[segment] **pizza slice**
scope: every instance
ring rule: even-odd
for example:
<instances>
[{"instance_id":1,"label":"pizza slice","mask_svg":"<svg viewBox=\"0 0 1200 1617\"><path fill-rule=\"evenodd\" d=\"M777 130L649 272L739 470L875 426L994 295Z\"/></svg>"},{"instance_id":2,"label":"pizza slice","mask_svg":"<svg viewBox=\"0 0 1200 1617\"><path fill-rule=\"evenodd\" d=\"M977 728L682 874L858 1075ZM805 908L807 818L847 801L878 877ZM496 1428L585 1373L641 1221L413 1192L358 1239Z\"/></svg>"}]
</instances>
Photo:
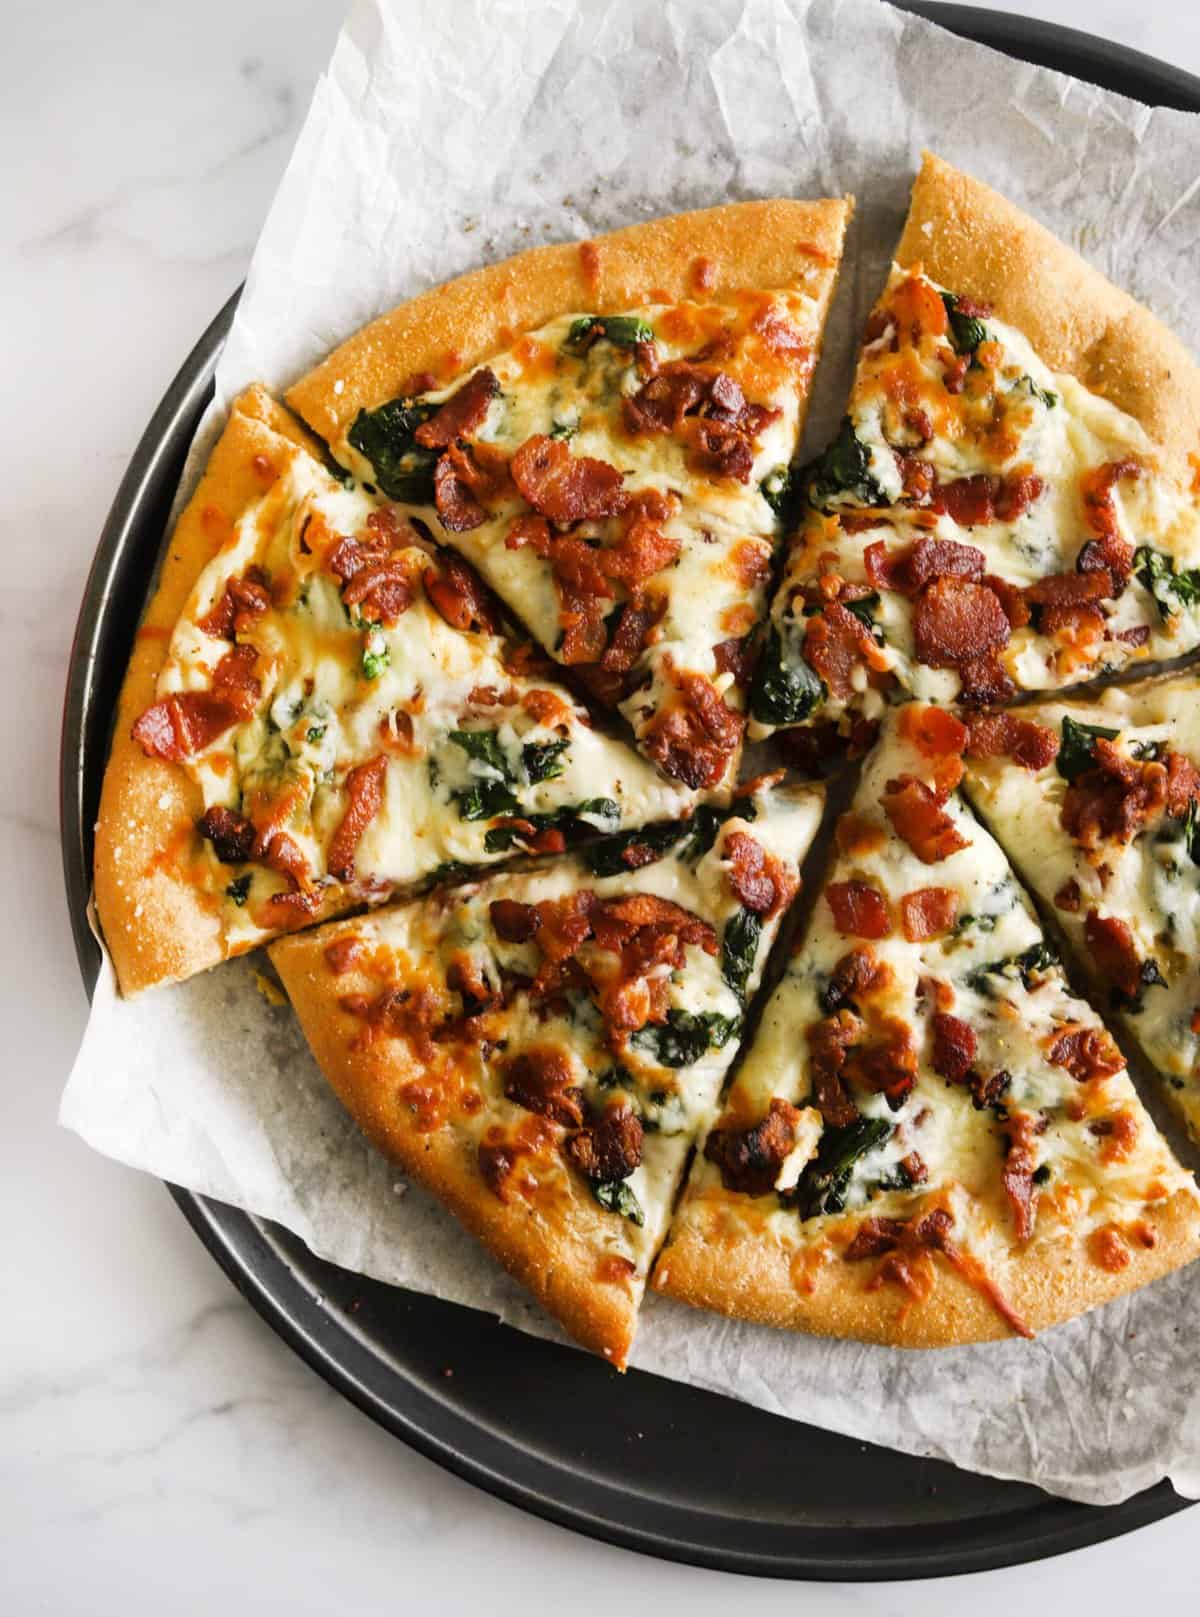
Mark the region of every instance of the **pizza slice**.
<instances>
[{"instance_id":1,"label":"pizza slice","mask_svg":"<svg viewBox=\"0 0 1200 1617\"><path fill-rule=\"evenodd\" d=\"M929 1347L1034 1333L1190 1261L1200 1250L1200 1196L1142 1108L1116 1044L1087 1004L1074 997L1000 848L957 794L967 728L947 710L913 702L890 717L835 834L836 853L809 924L696 1161L652 1283L668 1295L750 1320L904 1346Z\"/></svg>"},{"instance_id":2,"label":"pizza slice","mask_svg":"<svg viewBox=\"0 0 1200 1617\"><path fill-rule=\"evenodd\" d=\"M160 583L141 627L120 703L96 832L95 887L99 915L124 993L186 976L286 931L437 877L520 853L560 851L578 838L688 814L695 795L596 726L535 647L505 631L494 599L462 558L439 548L394 503L334 479L288 412L257 388L241 400L171 541Z\"/></svg>"},{"instance_id":3,"label":"pizza slice","mask_svg":"<svg viewBox=\"0 0 1200 1617\"><path fill-rule=\"evenodd\" d=\"M269 951L320 1067L351 1114L377 1146L440 1199L580 1342L624 1367L646 1277L663 1232L692 1141L711 1115L772 939L798 884L798 867L820 819L820 792L764 781L725 809L702 807L690 822L604 841L533 872L509 873L279 941Z\"/></svg>"},{"instance_id":4,"label":"pizza slice","mask_svg":"<svg viewBox=\"0 0 1200 1617\"><path fill-rule=\"evenodd\" d=\"M1022 876L1054 915L1089 980L1161 1076L1165 1094L1200 1141L1200 680L1194 676L1146 681L1107 691L1100 700L1060 702L977 718L971 725L966 784L970 797L1011 856Z\"/></svg>"},{"instance_id":5,"label":"pizza slice","mask_svg":"<svg viewBox=\"0 0 1200 1617\"><path fill-rule=\"evenodd\" d=\"M803 514L776 599L750 702L756 733L800 726L791 745L808 754L835 731L860 742L893 696L985 707L1022 692L1062 688L1142 660L1171 658L1200 644L1200 372L1178 341L1138 304L992 190L926 155L888 283L868 322L849 407L838 436L805 476Z\"/></svg>"},{"instance_id":6,"label":"pizza slice","mask_svg":"<svg viewBox=\"0 0 1200 1617\"><path fill-rule=\"evenodd\" d=\"M355 475L414 508L439 540L458 549L556 660L574 670L596 698L622 711L646 756L692 788L729 792L740 751L750 635L764 610L773 554L849 213L849 203L774 201L739 204L647 223L588 243L536 249L448 284L399 308L360 332L290 391L287 399Z\"/></svg>"}]
</instances>

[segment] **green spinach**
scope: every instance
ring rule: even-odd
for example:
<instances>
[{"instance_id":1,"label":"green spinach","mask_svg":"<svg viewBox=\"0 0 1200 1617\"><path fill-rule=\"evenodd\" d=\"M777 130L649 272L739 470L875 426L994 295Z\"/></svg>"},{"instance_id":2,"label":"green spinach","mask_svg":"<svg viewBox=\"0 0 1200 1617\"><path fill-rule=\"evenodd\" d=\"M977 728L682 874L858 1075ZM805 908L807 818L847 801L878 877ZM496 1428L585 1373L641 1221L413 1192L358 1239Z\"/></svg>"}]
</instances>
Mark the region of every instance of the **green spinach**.
<instances>
[{"instance_id":1,"label":"green spinach","mask_svg":"<svg viewBox=\"0 0 1200 1617\"><path fill-rule=\"evenodd\" d=\"M795 1188L781 1195L785 1205L795 1207L804 1219L842 1211L854 1166L862 1158L887 1140L893 1131L893 1125L887 1119L860 1117L855 1122L840 1128L827 1127L822 1134L816 1155L806 1166Z\"/></svg>"},{"instance_id":2,"label":"green spinach","mask_svg":"<svg viewBox=\"0 0 1200 1617\"><path fill-rule=\"evenodd\" d=\"M570 743L566 739L543 743L526 743L522 750L522 763L526 779L532 784L560 777L564 773L565 765L562 755L568 750Z\"/></svg>"},{"instance_id":3,"label":"green spinach","mask_svg":"<svg viewBox=\"0 0 1200 1617\"><path fill-rule=\"evenodd\" d=\"M955 293L943 292L942 298L949 320L955 349L960 355L973 354L980 344L988 339L988 332L982 321L976 317L962 314L958 309L960 299Z\"/></svg>"},{"instance_id":4,"label":"green spinach","mask_svg":"<svg viewBox=\"0 0 1200 1617\"><path fill-rule=\"evenodd\" d=\"M434 499L433 474L438 456L436 452L422 447L415 442L415 431L435 413L439 406L410 398L396 398L372 411L360 410L349 432L349 442L371 465L376 483L389 498L412 504L432 504Z\"/></svg>"},{"instance_id":5,"label":"green spinach","mask_svg":"<svg viewBox=\"0 0 1200 1617\"><path fill-rule=\"evenodd\" d=\"M721 1048L738 1030L741 1021L714 1012L692 1013L682 1009L674 1008L669 1011L666 1024L649 1024L632 1034L632 1042L664 1067L679 1068L689 1066L700 1060L710 1047Z\"/></svg>"},{"instance_id":6,"label":"green spinach","mask_svg":"<svg viewBox=\"0 0 1200 1617\"><path fill-rule=\"evenodd\" d=\"M645 1215L640 1202L626 1180L612 1180L592 1183L591 1188L596 1201L608 1210L619 1214L639 1227L644 1227Z\"/></svg>"},{"instance_id":7,"label":"green spinach","mask_svg":"<svg viewBox=\"0 0 1200 1617\"><path fill-rule=\"evenodd\" d=\"M1098 739L1113 740L1120 734L1118 729L1090 725L1076 721L1068 715L1063 718L1061 729L1061 742L1056 761L1057 772L1065 779L1072 781L1093 767L1095 759L1094 743Z\"/></svg>"},{"instance_id":8,"label":"green spinach","mask_svg":"<svg viewBox=\"0 0 1200 1617\"><path fill-rule=\"evenodd\" d=\"M843 419L836 437L823 453L807 466L803 475L805 491L810 502L821 509L837 496L844 495L861 505L880 505L886 501L883 492L871 473L868 451L855 434L851 418L848 414Z\"/></svg>"},{"instance_id":9,"label":"green spinach","mask_svg":"<svg viewBox=\"0 0 1200 1617\"><path fill-rule=\"evenodd\" d=\"M742 1002L746 1000L748 983L754 967L763 927L762 917L745 907L741 907L725 924L722 941L721 972L726 983Z\"/></svg>"},{"instance_id":10,"label":"green spinach","mask_svg":"<svg viewBox=\"0 0 1200 1617\"><path fill-rule=\"evenodd\" d=\"M750 697L750 706L753 717L763 724L790 725L804 722L827 693L824 683L800 653L785 658L782 638L777 628L772 628L757 669Z\"/></svg>"},{"instance_id":11,"label":"green spinach","mask_svg":"<svg viewBox=\"0 0 1200 1617\"><path fill-rule=\"evenodd\" d=\"M596 341L606 340L615 346L626 347L655 341L653 328L642 319L632 316L611 315L607 316L585 316L573 321L562 347L567 353L578 356L587 353Z\"/></svg>"},{"instance_id":12,"label":"green spinach","mask_svg":"<svg viewBox=\"0 0 1200 1617\"><path fill-rule=\"evenodd\" d=\"M1200 601L1200 568L1177 571L1174 558L1147 546L1139 546L1134 552L1133 569L1138 579L1154 598L1161 618L1166 619L1173 615L1179 605L1191 606Z\"/></svg>"}]
</instances>

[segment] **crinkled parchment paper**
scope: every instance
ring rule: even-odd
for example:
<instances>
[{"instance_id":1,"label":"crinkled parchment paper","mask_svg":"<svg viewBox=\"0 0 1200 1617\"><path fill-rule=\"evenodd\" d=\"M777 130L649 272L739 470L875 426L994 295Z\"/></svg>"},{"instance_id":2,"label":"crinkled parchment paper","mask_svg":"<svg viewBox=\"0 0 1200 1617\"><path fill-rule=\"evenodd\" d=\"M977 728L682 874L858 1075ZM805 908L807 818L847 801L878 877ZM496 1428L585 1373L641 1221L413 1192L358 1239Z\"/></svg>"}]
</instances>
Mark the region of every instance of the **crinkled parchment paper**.
<instances>
[{"instance_id":1,"label":"crinkled parchment paper","mask_svg":"<svg viewBox=\"0 0 1200 1617\"><path fill-rule=\"evenodd\" d=\"M1200 342L1194 271L1200 224L1200 121L1151 109L962 42L874 0L392 0L361 0L346 25L262 234L218 378L216 416L250 379L282 387L368 318L427 285L539 241L586 236L649 216L750 196L856 193L859 204L811 428L814 442L836 421L848 381L854 335L880 283L923 144L1000 187L1147 303L1196 348ZM838 1431L1097 1502L1115 1502L1168 1474L1181 1491L1200 1497L1200 1264L1038 1340L918 1355L791 1336L718 1320L651 1297L633 1363ZM253 983L253 963L241 962L127 1005L117 999L106 967L61 1118L99 1150L164 1178L281 1222L339 1265L495 1312L528 1330L553 1330L455 1224L365 1146L315 1072L288 1009L268 1007Z\"/></svg>"}]
</instances>

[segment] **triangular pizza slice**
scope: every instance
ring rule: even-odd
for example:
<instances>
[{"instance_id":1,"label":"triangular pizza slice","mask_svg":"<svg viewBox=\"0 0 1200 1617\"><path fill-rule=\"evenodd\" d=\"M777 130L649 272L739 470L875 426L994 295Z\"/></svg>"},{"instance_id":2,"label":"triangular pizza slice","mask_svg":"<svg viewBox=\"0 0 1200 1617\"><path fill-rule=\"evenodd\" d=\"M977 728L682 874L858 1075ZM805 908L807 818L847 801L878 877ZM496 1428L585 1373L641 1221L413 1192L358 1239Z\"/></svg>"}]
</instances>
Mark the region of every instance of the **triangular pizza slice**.
<instances>
[{"instance_id":1,"label":"triangular pizza slice","mask_svg":"<svg viewBox=\"0 0 1200 1617\"><path fill-rule=\"evenodd\" d=\"M677 1298L751 1320L898 1345L932 1347L1035 1332L1163 1274L1200 1253L1200 1197L1138 1100L1117 1045L1087 1004L1075 998L1003 853L956 792L968 731L952 713L913 702L890 718L866 763L856 797L835 828L836 853L808 926L703 1145L654 1274L654 1287Z\"/></svg>"},{"instance_id":2,"label":"triangular pizza slice","mask_svg":"<svg viewBox=\"0 0 1200 1617\"><path fill-rule=\"evenodd\" d=\"M440 876L524 852L556 852L582 837L688 814L695 795L599 728L533 645L505 630L494 598L463 559L438 547L390 501L335 480L282 407L257 388L240 401L171 540L161 581L141 627L120 703L97 826L94 882L101 923L125 993L200 970L278 934Z\"/></svg>"},{"instance_id":3,"label":"triangular pizza slice","mask_svg":"<svg viewBox=\"0 0 1200 1617\"><path fill-rule=\"evenodd\" d=\"M767 781L723 810L702 807L690 822L599 843L531 872L506 873L279 941L269 951L319 1065L344 1104L377 1146L442 1200L580 1342L624 1366L641 1297L694 1137L709 1121L776 928L798 885L798 867L820 819L820 791Z\"/></svg>"},{"instance_id":4,"label":"triangular pizza slice","mask_svg":"<svg viewBox=\"0 0 1200 1617\"><path fill-rule=\"evenodd\" d=\"M834 729L861 741L890 698L900 695L983 708L1024 691L1059 689L1142 660L1177 656L1200 643L1200 493L1195 458L1200 439L1200 372L1180 343L1143 308L989 188L927 155L886 288L870 317L847 415L836 439L805 477L804 515L786 564L750 703L757 731L801 726L795 745L809 751Z\"/></svg>"},{"instance_id":5,"label":"triangular pizza slice","mask_svg":"<svg viewBox=\"0 0 1200 1617\"><path fill-rule=\"evenodd\" d=\"M436 536L469 560L553 658L574 670L597 698L621 709L646 756L691 788L729 791L741 743L750 635L763 612L779 525L850 209L846 201L743 203L637 226L581 245L537 249L428 293L365 328L287 394L290 401L354 474L414 507Z\"/></svg>"},{"instance_id":6,"label":"triangular pizza slice","mask_svg":"<svg viewBox=\"0 0 1200 1617\"><path fill-rule=\"evenodd\" d=\"M1099 700L1062 702L980 717L971 726L966 785L970 797L1067 937L1083 971L1161 1076L1165 1094L1200 1141L1200 680L1190 675L1110 688Z\"/></svg>"}]
</instances>

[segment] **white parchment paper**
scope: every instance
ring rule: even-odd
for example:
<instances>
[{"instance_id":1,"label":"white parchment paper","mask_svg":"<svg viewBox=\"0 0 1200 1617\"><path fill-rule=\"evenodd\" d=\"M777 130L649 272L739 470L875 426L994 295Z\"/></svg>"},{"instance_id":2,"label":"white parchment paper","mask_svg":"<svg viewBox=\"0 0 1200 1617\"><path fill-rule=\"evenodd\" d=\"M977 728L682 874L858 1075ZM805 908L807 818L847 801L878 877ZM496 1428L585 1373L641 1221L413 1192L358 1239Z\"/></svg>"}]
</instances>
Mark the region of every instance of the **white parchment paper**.
<instances>
[{"instance_id":1,"label":"white parchment paper","mask_svg":"<svg viewBox=\"0 0 1200 1617\"><path fill-rule=\"evenodd\" d=\"M645 217L747 196L855 193L859 204L809 431L818 442L840 414L852 363L853 336L879 287L923 144L998 186L1148 304L1196 349L1200 342L1195 266L1200 224L1200 120L1144 107L1048 71L1016 64L870 0L359 0L345 26L267 220L217 378L217 401L192 461L206 448L231 398L253 378L282 388L364 321L427 285L536 242L586 236ZM1093 1502L1114 1502L1168 1475L1182 1492L1200 1498L1200 1264L1038 1340L920 1355L796 1337L731 1323L650 1297L633 1359L636 1366L718 1390L786 1416ZM62 1103L61 1121L109 1156L287 1225L321 1255L371 1276L493 1311L528 1331L556 1332L453 1221L366 1147L316 1072L288 1009L269 1007L254 984L254 962L238 962L185 985L122 1003L105 965L82 1048Z\"/></svg>"}]
</instances>

